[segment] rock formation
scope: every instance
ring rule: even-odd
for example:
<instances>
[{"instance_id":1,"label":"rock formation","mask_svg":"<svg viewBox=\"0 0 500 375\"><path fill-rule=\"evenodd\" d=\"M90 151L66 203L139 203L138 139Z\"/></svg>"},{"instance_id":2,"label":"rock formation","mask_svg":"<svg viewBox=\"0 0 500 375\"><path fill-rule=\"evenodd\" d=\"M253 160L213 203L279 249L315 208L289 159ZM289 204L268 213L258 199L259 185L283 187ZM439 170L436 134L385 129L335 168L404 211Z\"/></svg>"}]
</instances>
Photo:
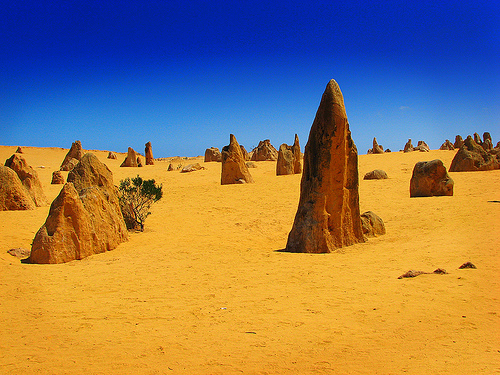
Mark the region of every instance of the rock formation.
<instances>
[{"instance_id":1,"label":"rock formation","mask_svg":"<svg viewBox=\"0 0 500 375\"><path fill-rule=\"evenodd\" d=\"M378 143L375 137L373 139L373 145L372 149L368 150L368 154L380 154L384 153L384 150L382 146L378 144Z\"/></svg>"},{"instance_id":2,"label":"rock formation","mask_svg":"<svg viewBox=\"0 0 500 375\"><path fill-rule=\"evenodd\" d=\"M81 143L78 139L77 141L73 142L71 147L67 154L66 155L61 165L60 170L63 171L68 171L72 169L76 165L83 155L83 152Z\"/></svg>"},{"instance_id":3,"label":"rock formation","mask_svg":"<svg viewBox=\"0 0 500 375\"><path fill-rule=\"evenodd\" d=\"M29 263L62 263L84 258L91 255L114 249L118 244L127 240L128 236L124 220L119 205L117 189L114 185L111 171L92 154L86 153L68 176L68 181L62 188L60 193L52 203L45 223L34 236Z\"/></svg>"},{"instance_id":4,"label":"rock formation","mask_svg":"<svg viewBox=\"0 0 500 375\"><path fill-rule=\"evenodd\" d=\"M414 148L412 144L411 139L409 139L405 145L403 150L405 153L410 152L414 150Z\"/></svg>"},{"instance_id":5,"label":"rock formation","mask_svg":"<svg viewBox=\"0 0 500 375\"><path fill-rule=\"evenodd\" d=\"M204 169L206 169L199 164L200 163L196 163L194 164L190 164L182 168L181 173L187 173Z\"/></svg>"},{"instance_id":6,"label":"rock formation","mask_svg":"<svg viewBox=\"0 0 500 375\"><path fill-rule=\"evenodd\" d=\"M444 143L441 145L440 150L454 150L455 148L453 144L447 139L446 139Z\"/></svg>"},{"instance_id":7,"label":"rock formation","mask_svg":"<svg viewBox=\"0 0 500 375\"><path fill-rule=\"evenodd\" d=\"M120 166L121 167L138 167L138 163L137 162L138 156L136 152L130 147L129 146L127 156Z\"/></svg>"},{"instance_id":8,"label":"rock formation","mask_svg":"<svg viewBox=\"0 0 500 375\"><path fill-rule=\"evenodd\" d=\"M148 165L154 165L154 159L152 149L151 142L147 142L145 145L145 164Z\"/></svg>"},{"instance_id":9,"label":"rock formation","mask_svg":"<svg viewBox=\"0 0 500 375\"><path fill-rule=\"evenodd\" d=\"M338 84L332 79L328 84L323 95L313 123L310 132L304 155L304 163L299 204L292 228L287 240L286 251L292 252L315 253L328 253L344 246L366 241L362 229L359 206L358 177L358 156L356 147L351 137L342 94Z\"/></svg>"},{"instance_id":10,"label":"rock formation","mask_svg":"<svg viewBox=\"0 0 500 375\"><path fill-rule=\"evenodd\" d=\"M386 232L385 225L382 219L377 215L371 211L367 211L362 214L361 215L363 234L368 237L375 237L380 235L384 235Z\"/></svg>"},{"instance_id":11,"label":"rock formation","mask_svg":"<svg viewBox=\"0 0 500 375\"><path fill-rule=\"evenodd\" d=\"M301 155L299 141L297 133L295 135L295 139L294 144L290 146L286 144L282 144L279 149L277 162L276 173L278 175L283 175L298 174L302 172Z\"/></svg>"},{"instance_id":12,"label":"rock formation","mask_svg":"<svg viewBox=\"0 0 500 375\"><path fill-rule=\"evenodd\" d=\"M419 162L415 164L410 182L410 197L448 196L452 196L454 183L448 174L441 160L435 159L435 160L424 162Z\"/></svg>"},{"instance_id":13,"label":"rock formation","mask_svg":"<svg viewBox=\"0 0 500 375\"><path fill-rule=\"evenodd\" d=\"M15 152L16 153L22 154L24 153L21 147L19 146L18 146Z\"/></svg>"},{"instance_id":14,"label":"rock formation","mask_svg":"<svg viewBox=\"0 0 500 375\"><path fill-rule=\"evenodd\" d=\"M47 199L43 191L42 185L37 173L31 166L29 166L23 157L14 153L6 162L5 165L15 171L19 178L22 184L26 189L37 207L47 205Z\"/></svg>"},{"instance_id":15,"label":"rock formation","mask_svg":"<svg viewBox=\"0 0 500 375\"><path fill-rule=\"evenodd\" d=\"M35 205L31 197L28 192L22 184L21 181L15 171L8 167L0 165L0 211L13 210L23 210L34 209Z\"/></svg>"},{"instance_id":16,"label":"rock formation","mask_svg":"<svg viewBox=\"0 0 500 375\"><path fill-rule=\"evenodd\" d=\"M479 171L499 169L500 165L495 156L485 151L482 146L478 145L469 134L464 143L457 153L452 161L450 168L450 172Z\"/></svg>"},{"instance_id":17,"label":"rock formation","mask_svg":"<svg viewBox=\"0 0 500 375\"><path fill-rule=\"evenodd\" d=\"M382 170L377 169L366 173L363 179L365 180L384 179L388 179L388 176L386 172Z\"/></svg>"},{"instance_id":18,"label":"rock formation","mask_svg":"<svg viewBox=\"0 0 500 375\"><path fill-rule=\"evenodd\" d=\"M475 142L479 145L482 145L482 141L480 136L476 131L473 135L473 138Z\"/></svg>"},{"instance_id":19,"label":"rock formation","mask_svg":"<svg viewBox=\"0 0 500 375\"><path fill-rule=\"evenodd\" d=\"M230 133L230 144L222 149L222 160L221 185L229 184L248 183L253 183L254 181L247 167L240 147L234 135Z\"/></svg>"},{"instance_id":20,"label":"rock formation","mask_svg":"<svg viewBox=\"0 0 500 375\"><path fill-rule=\"evenodd\" d=\"M252 152L251 161L276 161L278 157L278 152L271 144L269 139L259 142L259 144Z\"/></svg>"},{"instance_id":21,"label":"rock formation","mask_svg":"<svg viewBox=\"0 0 500 375\"><path fill-rule=\"evenodd\" d=\"M460 135L456 135L455 139L454 146L456 149L460 148L464 143L464 142L461 136Z\"/></svg>"},{"instance_id":22,"label":"rock formation","mask_svg":"<svg viewBox=\"0 0 500 375\"><path fill-rule=\"evenodd\" d=\"M64 177L61 171L54 171L52 174L52 179L51 184L64 184L65 182Z\"/></svg>"},{"instance_id":23,"label":"rock formation","mask_svg":"<svg viewBox=\"0 0 500 375\"><path fill-rule=\"evenodd\" d=\"M243 157L245 161L250 161L250 155L243 145L240 145L240 148L242 152Z\"/></svg>"},{"instance_id":24,"label":"rock formation","mask_svg":"<svg viewBox=\"0 0 500 375\"><path fill-rule=\"evenodd\" d=\"M107 158L109 159L113 159L116 160L117 158L116 154L113 152L109 151L108 154Z\"/></svg>"},{"instance_id":25,"label":"rock formation","mask_svg":"<svg viewBox=\"0 0 500 375\"><path fill-rule=\"evenodd\" d=\"M138 155L137 158L137 167L143 167L143 165L141 157Z\"/></svg>"},{"instance_id":26,"label":"rock formation","mask_svg":"<svg viewBox=\"0 0 500 375\"><path fill-rule=\"evenodd\" d=\"M484 132L483 135L483 141L482 146L484 150L489 151L493 149L493 142L491 136L489 132Z\"/></svg>"},{"instance_id":27,"label":"rock formation","mask_svg":"<svg viewBox=\"0 0 500 375\"><path fill-rule=\"evenodd\" d=\"M430 149L428 145L423 141L418 141L417 147L414 148L413 151L428 152L430 151Z\"/></svg>"},{"instance_id":28,"label":"rock formation","mask_svg":"<svg viewBox=\"0 0 500 375\"><path fill-rule=\"evenodd\" d=\"M204 162L221 162L221 154L219 149L215 147L211 147L205 150Z\"/></svg>"}]
</instances>

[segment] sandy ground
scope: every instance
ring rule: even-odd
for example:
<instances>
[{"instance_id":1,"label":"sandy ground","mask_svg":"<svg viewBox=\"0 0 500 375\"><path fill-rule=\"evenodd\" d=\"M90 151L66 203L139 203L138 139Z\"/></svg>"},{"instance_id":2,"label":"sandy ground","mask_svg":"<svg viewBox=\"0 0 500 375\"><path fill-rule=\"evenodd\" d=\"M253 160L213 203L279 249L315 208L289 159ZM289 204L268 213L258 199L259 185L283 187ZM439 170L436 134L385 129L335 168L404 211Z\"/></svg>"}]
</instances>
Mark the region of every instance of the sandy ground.
<instances>
[{"instance_id":1,"label":"sandy ground","mask_svg":"<svg viewBox=\"0 0 500 375\"><path fill-rule=\"evenodd\" d=\"M274 162L257 162L257 169L250 169L256 184L220 186L220 163L205 163L206 170L189 173L167 172L168 160L141 168L120 168L124 153L116 160L106 160L107 152L99 151L94 153L113 171L116 185L123 177L139 175L163 183L164 198L153 207L144 232L131 234L130 240L112 251L62 265L26 265L5 252L12 247L29 247L34 236L47 217L49 206L21 212L0 212L0 374L440 374L500 374L500 202L500 177L500 171L450 173L456 184L454 197L409 198L409 182L415 162L440 158L449 169L455 151L440 151L359 156L361 211L372 210L384 219L388 234L331 254L315 255L282 253L296 212L299 195L300 175L276 177ZM24 147L26 161L38 171L50 202L56 197L62 185L50 185L52 172L58 168L68 150ZM412 279L397 279L410 268L430 272L439 267L448 270L448 275L422 275ZM389 180L364 181L361 176L375 168L387 171ZM10 157L17 147L0 146L0 162ZM457 269L466 260L474 263L478 269Z\"/></svg>"}]
</instances>

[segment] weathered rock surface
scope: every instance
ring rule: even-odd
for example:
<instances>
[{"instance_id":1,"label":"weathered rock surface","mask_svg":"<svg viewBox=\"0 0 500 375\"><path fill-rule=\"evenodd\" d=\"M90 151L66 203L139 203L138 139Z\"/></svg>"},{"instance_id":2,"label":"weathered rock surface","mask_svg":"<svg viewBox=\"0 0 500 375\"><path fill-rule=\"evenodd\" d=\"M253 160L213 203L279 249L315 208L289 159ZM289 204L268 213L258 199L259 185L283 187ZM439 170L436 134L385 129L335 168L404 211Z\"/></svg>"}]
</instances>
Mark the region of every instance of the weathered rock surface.
<instances>
[{"instance_id":1,"label":"weathered rock surface","mask_svg":"<svg viewBox=\"0 0 500 375\"><path fill-rule=\"evenodd\" d=\"M489 151L493 149L494 148L493 143L491 136L489 132L484 132L483 135L483 139L482 146L484 150Z\"/></svg>"},{"instance_id":2,"label":"weathered rock surface","mask_svg":"<svg viewBox=\"0 0 500 375\"><path fill-rule=\"evenodd\" d=\"M460 135L456 135L455 139L454 146L456 149L460 148L464 143L463 139Z\"/></svg>"},{"instance_id":3,"label":"weathered rock surface","mask_svg":"<svg viewBox=\"0 0 500 375\"><path fill-rule=\"evenodd\" d=\"M154 165L154 159L153 155L151 142L147 142L145 145L145 164L148 165Z\"/></svg>"},{"instance_id":4,"label":"weathered rock surface","mask_svg":"<svg viewBox=\"0 0 500 375\"><path fill-rule=\"evenodd\" d=\"M430 151L430 149L428 145L423 141L418 141L418 142L417 146L413 149L413 151L428 152Z\"/></svg>"},{"instance_id":5,"label":"weathered rock surface","mask_svg":"<svg viewBox=\"0 0 500 375\"><path fill-rule=\"evenodd\" d=\"M246 161L250 161L251 158L250 155L243 145L240 145L240 147L243 157L245 160Z\"/></svg>"},{"instance_id":6,"label":"weathered rock surface","mask_svg":"<svg viewBox=\"0 0 500 375\"><path fill-rule=\"evenodd\" d=\"M388 176L386 172L382 170L377 169L366 173L363 179L366 180L384 179L388 179Z\"/></svg>"},{"instance_id":7,"label":"weathered rock surface","mask_svg":"<svg viewBox=\"0 0 500 375\"><path fill-rule=\"evenodd\" d=\"M403 150L405 153L410 152L414 150L414 148L412 144L411 139L409 139L405 145Z\"/></svg>"},{"instance_id":8,"label":"weathered rock surface","mask_svg":"<svg viewBox=\"0 0 500 375\"><path fill-rule=\"evenodd\" d=\"M499 169L500 165L495 156L485 151L482 146L478 145L469 134L464 143L460 148L452 161L450 168L450 172L479 171Z\"/></svg>"},{"instance_id":9,"label":"weathered rock surface","mask_svg":"<svg viewBox=\"0 0 500 375\"><path fill-rule=\"evenodd\" d=\"M199 164L200 163L196 163L194 164L190 164L181 169L181 173L187 173L196 171L204 169L206 169Z\"/></svg>"},{"instance_id":10,"label":"weathered rock surface","mask_svg":"<svg viewBox=\"0 0 500 375\"><path fill-rule=\"evenodd\" d=\"M63 171L68 171L72 169L76 165L83 155L83 152L81 143L78 139L77 141L73 142L71 147L67 154L66 155L61 165L60 170Z\"/></svg>"},{"instance_id":11,"label":"weathered rock surface","mask_svg":"<svg viewBox=\"0 0 500 375\"><path fill-rule=\"evenodd\" d=\"M131 147L130 148L129 146L127 155L125 159L120 166L121 167L138 167L138 161L137 163L138 155Z\"/></svg>"},{"instance_id":12,"label":"weathered rock surface","mask_svg":"<svg viewBox=\"0 0 500 375\"><path fill-rule=\"evenodd\" d=\"M454 150L455 148L453 144L447 139L446 139L444 143L441 145L440 150Z\"/></svg>"},{"instance_id":13,"label":"weathered rock surface","mask_svg":"<svg viewBox=\"0 0 500 375\"><path fill-rule=\"evenodd\" d=\"M61 171L55 171L52 173L52 177L51 184L64 184L65 182L64 177Z\"/></svg>"},{"instance_id":14,"label":"weathered rock surface","mask_svg":"<svg viewBox=\"0 0 500 375\"><path fill-rule=\"evenodd\" d=\"M230 144L222 149L222 161L221 184L223 185L228 184L253 183L254 181L245 163L245 160L240 147L234 135L230 134Z\"/></svg>"},{"instance_id":15,"label":"weathered rock surface","mask_svg":"<svg viewBox=\"0 0 500 375\"><path fill-rule=\"evenodd\" d=\"M276 161L278 157L278 152L271 143L269 139L265 139L267 140L260 141L259 144L252 152L251 161Z\"/></svg>"},{"instance_id":16,"label":"weathered rock surface","mask_svg":"<svg viewBox=\"0 0 500 375\"><path fill-rule=\"evenodd\" d=\"M141 156L137 156L137 167L143 167L143 165L142 161Z\"/></svg>"},{"instance_id":17,"label":"weathered rock surface","mask_svg":"<svg viewBox=\"0 0 500 375\"><path fill-rule=\"evenodd\" d=\"M221 162L221 153L219 149L215 147L211 147L205 150L204 162Z\"/></svg>"},{"instance_id":18,"label":"weathered rock surface","mask_svg":"<svg viewBox=\"0 0 500 375\"><path fill-rule=\"evenodd\" d=\"M107 158L110 159L116 160L117 159L117 155L113 152L109 151L108 154Z\"/></svg>"},{"instance_id":19,"label":"weathered rock surface","mask_svg":"<svg viewBox=\"0 0 500 375\"><path fill-rule=\"evenodd\" d=\"M21 147L19 146L18 146L15 152L16 153L22 154L24 153Z\"/></svg>"},{"instance_id":20,"label":"weathered rock surface","mask_svg":"<svg viewBox=\"0 0 500 375\"><path fill-rule=\"evenodd\" d=\"M299 204L291 232L290 231L285 251L308 253L328 253L344 246L366 241L362 229L359 206L358 156L356 147L351 137L342 94L338 84L332 79L328 84L323 95L313 123L310 132L304 155L304 163Z\"/></svg>"},{"instance_id":21,"label":"weathered rock surface","mask_svg":"<svg viewBox=\"0 0 500 375\"><path fill-rule=\"evenodd\" d=\"M367 211L362 214L361 215L363 234L368 237L375 237L380 235L384 235L386 232L385 225L382 219L377 215L371 211Z\"/></svg>"},{"instance_id":22,"label":"weathered rock surface","mask_svg":"<svg viewBox=\"0 0 500 375\"><path fill-rule=\"evenodd\" d=\"M473 135L473 138L475 142L479 145L482 145L482 141L480 136L476 131Z\"/></svg>"},{"instance_id":23,"label":"weathered rock surface","mask_svg":"<svg viewBox=\"0 0 500 375\"><path fill-rule=\"evenodd\" d=\"M419 162L415 164L410 182L410 197L448 196L452 196L454 183L448 174L441 160L435 158L435 160L424 162Z\"/></svg>"},{"instance_id":24,"label":"weathered rock surface","mask_svg":"<svg viewBox=\"0 0 500 375\"><path fill-rule=\"evenodd\" d=\"M373 139L373 144L372 149L368 150L368 154L380 154L384 153L384 150L382 146L378 144L378 143L375 137Z\"/></svg>"},{"instance_id":25,"label":"weathered rock surface","mask_svg":"<svg viewBox=\"0 0 500 375\"><path fill-rule=\"evenodd\" d=\"M13 210L27 210L35 208L35 203L26 189L22 184L21 181L15 171L8 167L0 165L0 211Z\"/></svg>"},{"instance_id":26,"label":"weathered rock surface","mask_svg":"<svg viewBox=\"0 0 500 375\"><path fill-rule=\"evenodd\" d=\"M15 171L19 178L22 184L26 189L37 207L43 206L48 204L47 199L43 191L43 187L36 171L30 166L27 163L23 157L14 153L6 162L5 165Z\"/></svg>"},{"instance_id":27,"label":"weathered rock surface","mask_svg":"<svg viewBox=\"0 0 500 375\"><path fill-rule=\"evenodd\" d=\"M68 175L68 181L62 188L60 193L52 203L45 224L39 229L33 241L29 263L47 264L62 263L85 258L91 255L114 249L118 244L127 240L128 236L124 220L119 205L117 189L114 185L111 171L92 154L88 152Z\"/></svg>"},{"instance_id":28,"label":"weathered rock surface","mask_svg":"<svg viewBox=\"0 0 500 375\"><path fill-rule=\"evenodd\" d=\"M276 172L277 175L285 175L296 174L301 173L302 169L300 148L298 136L299 135L295 134L295 140L293 145L291 146L284 144L281 145L278 153Z\"/></svg>"},{"instance_id":29,"label":"weathered rock surface","mask_svg":"<svg viewBox=\"0 0 500 375\"><path fill-rule=\"evenodd\" d=\"M28 249L23 248L19 247L20 248L13 248L8 250L7 253L19 259L25 259L29 257L30 255L30 250Z\"/></svg>"}]
</instances>

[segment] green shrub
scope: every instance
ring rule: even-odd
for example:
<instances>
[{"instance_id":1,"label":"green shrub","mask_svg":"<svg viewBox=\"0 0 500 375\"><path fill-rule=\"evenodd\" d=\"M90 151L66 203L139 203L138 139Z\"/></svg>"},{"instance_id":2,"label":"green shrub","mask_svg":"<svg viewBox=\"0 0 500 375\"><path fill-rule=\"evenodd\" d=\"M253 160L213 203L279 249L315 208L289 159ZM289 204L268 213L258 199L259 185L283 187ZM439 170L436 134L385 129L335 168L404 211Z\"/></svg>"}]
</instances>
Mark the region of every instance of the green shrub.
<instances>
[{"instance_id":1,"label":"green shrub","mask_svg":"<svg viewBox=\"0 0 500 375\"><path fill-rule=\"evenodd\" d=\"M138 175L134 178L127 178L120 181L119 189L120 195L120 207L126 224L128 229L144 230L144 222L150 214L150 208L152 204L160 200L163 196L162 185L157 185L154 179L144 180Z\"/></svg>"}]
</instances>

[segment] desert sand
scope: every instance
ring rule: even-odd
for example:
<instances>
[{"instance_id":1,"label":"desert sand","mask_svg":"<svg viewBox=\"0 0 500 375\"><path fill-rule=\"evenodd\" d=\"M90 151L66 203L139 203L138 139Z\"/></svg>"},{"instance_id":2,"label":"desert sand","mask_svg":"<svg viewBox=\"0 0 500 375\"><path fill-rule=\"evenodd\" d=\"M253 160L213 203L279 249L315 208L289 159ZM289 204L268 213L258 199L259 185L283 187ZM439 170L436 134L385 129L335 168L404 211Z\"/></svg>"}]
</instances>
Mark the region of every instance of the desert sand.
<instances>
[{"instance_id":1,"label":"desert sand","mask_svg":"<svg viewBox=\"0 0 500 375\"><path fill-rule=\"evenodd\" d=\"M207 169L189 173L167 172L168 159L142 168L119 168L126 154L118 154L118 160L107 159L108 151L93 151L113 171L115 183L138 174L164 184L164 198L153 206L143 233L131 233L129 241L110 252L60 265L25 265L5 251L17 247L29 248L36 232L45 221L50 206L28 211L0 211L0 374L434 374L491 374L500 372L500 171L449 173L455 182L454 197L409 198L409 183L415 162L439 158L448 169L456 151L430 151L359 156L360 212L372 210L385 221L387 234L329 254L295 254L283 252L298 204L301 175L275 176L276 162L256 162L257 168L250 170L255 184L220 186L221 163L203 163L203 157L181 161L184 165L197 161ZM23 157L37 170L49 202L55 198L63 185L50 185L53 170L57 171L68 149L23 147ZM425 274L408 280L397 277L411 269L432 272L435 268L446 268L448 275ZM363 180L364 173L381 168L390 176L387 180ZM2 163L15 152L16 147L0 146L0 159ZM475 264L477 269L457 269L467 260Z\"/></svg>"}]
</instances>

